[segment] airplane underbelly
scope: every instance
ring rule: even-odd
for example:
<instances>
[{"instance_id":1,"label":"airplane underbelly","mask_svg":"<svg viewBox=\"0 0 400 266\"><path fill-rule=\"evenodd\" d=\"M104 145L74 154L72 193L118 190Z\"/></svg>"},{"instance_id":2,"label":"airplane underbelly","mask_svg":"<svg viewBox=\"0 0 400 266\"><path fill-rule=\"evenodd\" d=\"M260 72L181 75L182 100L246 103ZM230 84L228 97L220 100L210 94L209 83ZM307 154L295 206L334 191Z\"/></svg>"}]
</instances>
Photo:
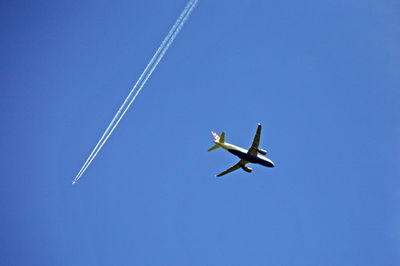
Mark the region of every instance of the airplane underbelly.
<instances>
[{"instance_id":1,"label":"airplane underbelly","mask_svg":"<svg viewBox=\"0 0 400 266\"><path fill-rule=\"evenodd\" d=\"M260 164L267 167L274 167L274 165L270 162L262 159L256 156L251 155L237 150L229 149L228 151L233 154L237 156L241 159L246 161L252 163Z\"/></svg>"}]
</instances>

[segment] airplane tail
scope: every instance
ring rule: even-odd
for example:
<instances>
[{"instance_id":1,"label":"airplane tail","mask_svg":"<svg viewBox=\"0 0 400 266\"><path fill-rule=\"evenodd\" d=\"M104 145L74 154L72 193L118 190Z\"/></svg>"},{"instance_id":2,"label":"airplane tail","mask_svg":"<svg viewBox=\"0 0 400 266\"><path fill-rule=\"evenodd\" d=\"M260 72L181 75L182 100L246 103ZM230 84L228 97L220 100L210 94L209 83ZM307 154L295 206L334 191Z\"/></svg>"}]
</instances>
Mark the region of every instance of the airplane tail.
<instances>
[{"instance_id":1,"label":"airplane tail","mask_svg":"<svg viewBox=\"0 0 400 266\"><path fill-rule=\"evenodd\" d=\"M215 145L209 149L208 148L208 152L209 152L218 148L220 147L217 145Z\"/></svg>"},{"instance_id":2,"label":"airplane tail","mask_svg":"<svg viewBox=\"0 0 400 266\"><path fill-rule=\"evenodd\" d=\"M216 134L215 132L211 131L211 133L212 133L215 140L215 141L223 143L225 142L225 132L223 132L221 133L221 137Z\"/></svg>"},{"instance_id":3,"label":"airplane tail","mask_svg":"<svg viewBox=\"0 0 400 266\"><path fill-rule=\"evenodd\" d=\"M211 131L215 140L216 141L220 143L224 143L225 141L225 132L223 132L221 133L221 137L216 134L215 132ZM209 151L215 150L216 149L220 147L217 144L215 145L208 150Z\"/></svg>"}]
</instances>

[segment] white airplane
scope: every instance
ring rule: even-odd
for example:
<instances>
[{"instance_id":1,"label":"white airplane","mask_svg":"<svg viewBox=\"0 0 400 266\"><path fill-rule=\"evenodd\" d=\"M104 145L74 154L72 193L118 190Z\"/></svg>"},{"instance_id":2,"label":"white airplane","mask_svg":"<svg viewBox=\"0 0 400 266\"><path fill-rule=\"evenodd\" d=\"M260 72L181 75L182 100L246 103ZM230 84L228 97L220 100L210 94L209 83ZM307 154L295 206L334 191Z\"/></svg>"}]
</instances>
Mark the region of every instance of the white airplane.
<instances>
[{"instance_id":1,"label":"white airplane","mask_svg":"<svg viewBox=\"0 0 400 266\"><path fill-rule=\"evenodd\" d=\"M260 135L261 131L261 124L258 124L257 130L251 147L247 150L242 148L225 142L225 132L222 133L220 138L215 132L211 131L215 139L213 142L216 144L207 151L211 151L218 148L222 148L235 155L241 159L239 162L230 168L219 174L215 177L219 177L241 168L248 173L252 172L252 169L246 166L247 164L251 163L255 163L260 164L267 167L274 167L274 163L269 159L262 155L266 155L267 151L259 148ZM258 153L262 154L260 156Z\"/></svg>"}]
</instances>

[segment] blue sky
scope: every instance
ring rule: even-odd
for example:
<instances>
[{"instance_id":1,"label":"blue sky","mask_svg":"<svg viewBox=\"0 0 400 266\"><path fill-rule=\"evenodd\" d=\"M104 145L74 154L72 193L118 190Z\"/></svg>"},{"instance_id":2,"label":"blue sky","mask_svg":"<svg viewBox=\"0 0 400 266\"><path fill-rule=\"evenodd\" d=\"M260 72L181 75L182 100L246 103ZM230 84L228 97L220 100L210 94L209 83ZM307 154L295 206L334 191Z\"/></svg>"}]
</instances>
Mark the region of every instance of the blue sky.
<instances>
[{"instance_id":1,"label":"blue sky","mask_svg":"<svg viewBox=\"0 0 400 266\"><path fill-rule=\"evenodd\" d=\"M185 0L153 1L25 1L2 3L0 10L1 76L2 86L0 98L2 184L0 188L0 263L10 265L398 265L400 258L399 166L400 6L397 1L210 1L202 0L131 108L107 143L77 185L72 187L71 182L162 40L186 4ZM212 145L211 130L226 131L226 141L247 148L251 143L258 122L263 124L261 147L267 150L276 167L272 169L254 165L252 175L239 170L219 180L213 176L238 162L235 157L221 150L206 152Z\"/></svg>"}]
</instances>

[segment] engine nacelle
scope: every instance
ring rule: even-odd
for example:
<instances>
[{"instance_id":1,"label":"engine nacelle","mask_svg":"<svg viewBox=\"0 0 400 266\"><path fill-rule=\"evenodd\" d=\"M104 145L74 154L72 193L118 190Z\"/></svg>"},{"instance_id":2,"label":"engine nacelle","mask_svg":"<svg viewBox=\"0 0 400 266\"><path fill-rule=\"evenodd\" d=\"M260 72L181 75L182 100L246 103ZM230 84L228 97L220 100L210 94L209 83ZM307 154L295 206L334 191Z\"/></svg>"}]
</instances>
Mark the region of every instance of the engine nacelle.
<instances>
[{"instance_id":1,"label":"engine nacelle","mask_svg":"<svg viewBox=\"0 0 400 266\"><path fill-rule=\"evenodd\" d=\"M262 149L256 149L257 151L258 152L263 155L266 155L267 153L267 151Z\"/></svg>"},{"instance_id":2,"label":"engine nacelle","mask_svg":"<svg viewBox=\"0 0 400 266\"><path fill-rule=\"evenodd\" d=\"M252 172L252 168L246 167L247 166L243 166L242 169L247 172L250 173Z\"/></svg>"}]
</instances>

